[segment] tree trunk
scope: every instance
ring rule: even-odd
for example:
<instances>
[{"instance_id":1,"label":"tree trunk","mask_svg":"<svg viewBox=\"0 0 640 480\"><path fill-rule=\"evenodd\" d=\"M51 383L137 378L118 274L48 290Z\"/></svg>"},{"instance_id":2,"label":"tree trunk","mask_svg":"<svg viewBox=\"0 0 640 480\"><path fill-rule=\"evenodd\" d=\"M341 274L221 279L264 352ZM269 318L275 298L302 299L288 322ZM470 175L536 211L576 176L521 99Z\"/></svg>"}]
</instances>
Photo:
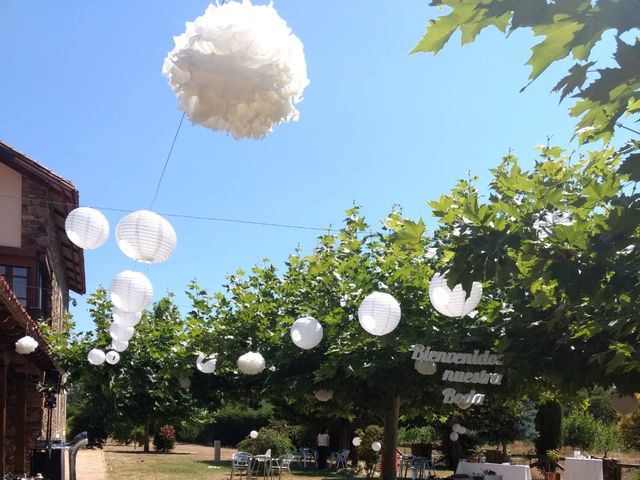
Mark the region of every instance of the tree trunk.
<instances>
[{"instance_id":1,"label":"tree trunk","mask_svg":"<svg viewBox=\"0 0 640 480\"><path fill-rule=\"evenodd\" d=\"M398 423L399 419L400 397L397 395L393 397L390 408L385 416L384 431L384 439L382 457L383 455L383 463L381 473L382 480L396 480L396 460L397 438Z\"/></svg>"},{"instance_id":2,"label":"tree trunk","mask_svg":"<svg viewBox=\"0 0 640 480\"><path fill-rule=\"evenodd\" d=\"M149 453L150 451L149 445L150 443L149 439L150 429L150 420L148 416L145 417L144 430L144 450L143 448L144 453Z\"/></svg>"}]
</instances>

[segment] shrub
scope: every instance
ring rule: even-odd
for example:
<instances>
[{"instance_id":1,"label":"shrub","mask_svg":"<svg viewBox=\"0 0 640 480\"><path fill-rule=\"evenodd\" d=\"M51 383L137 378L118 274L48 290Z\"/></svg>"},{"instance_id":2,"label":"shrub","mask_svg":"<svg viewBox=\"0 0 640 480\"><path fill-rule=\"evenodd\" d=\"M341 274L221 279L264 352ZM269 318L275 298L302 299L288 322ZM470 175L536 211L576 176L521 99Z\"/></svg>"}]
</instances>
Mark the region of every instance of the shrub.
<instances>
[{"instance_id":1,"label":"shrub","mask_svg":"<svg viewBox=\"0 0 640 480\"><path fill-rule=\"evenodd\" d=\"M638 409L629 416L623 418L620 424L620 428L622 440L625 447L636 450L640 450L640 409Z\"/></svg>"},{"instance_id":2,"label":"shrub","mask_svg":"<svg viewBox=\"0 0 640 480\"><path fill-rule=\"evenodd\" d=\"M605 458L610 450L618 450L621 446L621 433L616 425L606 424L599 422L599 427L594 444L594 449L598 451L603 451Z\"/></svg>"},{"instance_id":3,"label":"shrub","mask_svg":"<svg viewBox=\"0 0 640 480\"><path fill-rule=\"evenodd\" d=\"M574 412L562 420L562 435L564 444L583 449L590 450L594 448L600 425L589 412Z\"/></svg>"},{"instance_id":4,"label":"shrub","mask_svg":"<svg viewBox=\"0 0 640 480\"><path fill-rule=\"evenodd\" d=\"M562 408L559 403L553 401L549 401L540 406L535 418L535 427L539 434L535 441L536 451L538 455L545 455L547 451L559 448L561 443L562 427Z\"/></svg>"},{"instance_id":5,"label":"shrub","mask_svg":"<svg viewBox=\"0 0 640 480\"><path fill-rule=\"evenodd\" d=\"M270 448L272 457L277 457L293 451L293 445L289 437L284 432L271 428L261 428L258 433L258 437L254 439L247 437L236 445L238 450L248 452L254 455L263 454Z\"/></svg>"},{"instance_id":6,"label":"shrub","mask_svg":"<svg viewBox=\"0 0 640 480\"><path fill-rule=\"evenodd\" d=\"M382 443L384 432L382 427L375 425L370 425L363 429L356 430L356 435L360 437L362 441L360 446L356 447L357 453L359 460L364 461L367 479L372 478L378 461L378 453L372 450L371 445L373 442L378 441Z\"/></svg>"},{"instance_id":7,"label":"shrub","mask_svg":"<svg viewBox=\"0 0 640 480\"><path fill-rule=\"evenodd\" d=\"M256 430L267 425L272 415L273 408L268 405L263 406L257 409L248 409L244 407L236 405L228 405L214 412L210 424L204 428L198 436L198 440L202 442L210 443L214 440L220 440L223 445L235 445L244 438L252 430Z\"/></svg>"},{"instance_id":8,"label":"shrub","mask_svg":"<svg viewBox=\"0 0 640 480\"><path fill-rule=\"evenodd\" d=\"M159 430L154 436L153 442L154 448L158 451L162 451L166 452L175 448L175 430L173 426L169 425L163 425Z\"/></svg>"}]
</instances>

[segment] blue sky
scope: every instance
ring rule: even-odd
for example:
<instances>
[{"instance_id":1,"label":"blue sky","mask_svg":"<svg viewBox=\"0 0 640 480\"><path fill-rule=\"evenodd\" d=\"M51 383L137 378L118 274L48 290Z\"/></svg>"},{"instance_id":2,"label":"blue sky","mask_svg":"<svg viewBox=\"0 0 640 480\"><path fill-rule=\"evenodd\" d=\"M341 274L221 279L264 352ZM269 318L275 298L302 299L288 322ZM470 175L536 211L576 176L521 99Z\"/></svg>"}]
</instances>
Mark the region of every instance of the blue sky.
<instances>
[{"instance_id":1,"label":"blue sky","mask_svg":"<svg viewBox=\"0 0 640 480\"><path fill-rule=\"evenodd\" d=\"M424 0L388 2L356 0L274 0L274 6L304 43L310 84L305 91L298 123L280 125L262 141L236 141L224 133L215 133L185 121L153 210L166 213L228 218L319 227L339 226L345 210L355 202L361 204L370 223L376 226L394 204L401 204L406 215L433 223L426 201L445 193L468 172L479 175L483 185L489 180L488 172L511 147L522 159L534 159L534 146L545 142L549 134L558 145L568 146L574 122L557 96L549 93L562 70L553 68L521 94L517 91L527 83L529 68L524 67L533 38L520 31L507 40L498 32L484 32L474 45L460 47L456 40L437 56L408 54L421 37L428 19L440 14ZM180 116L178 103L161 72L164 57L173 47L172 37L183 32L184 23L202 14L209 2L203 0L114 2L5 0L0 3L0 138L75 183L83 205L129 210L148 208ZM178 249L166 263L146 267L138 265L120 253L112 236L103 248L85 253L89 292L125 268L145 272L155 286L155 299L170 291L177 292L177 302L185 311L189 304L181 292L192 278L211 291L219 290L226 274L269 258L279 266L299 243L305 253L314 247L318 232L230 223L169 218L178 233ZM79 303L72 311L80 329L92 328L83 298L74 294ZM113 229L124 214L105 210Z\"/></svg>"}]
</instances>

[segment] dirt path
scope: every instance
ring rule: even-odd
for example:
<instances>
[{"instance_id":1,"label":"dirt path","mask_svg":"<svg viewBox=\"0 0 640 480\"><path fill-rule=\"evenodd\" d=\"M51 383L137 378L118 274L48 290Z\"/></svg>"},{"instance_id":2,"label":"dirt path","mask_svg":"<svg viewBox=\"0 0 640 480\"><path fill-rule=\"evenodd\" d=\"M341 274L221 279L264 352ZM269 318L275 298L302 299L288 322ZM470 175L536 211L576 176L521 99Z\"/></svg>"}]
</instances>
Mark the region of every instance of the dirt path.
<instances>
[{"instance_id":1,"label":"dirt path","mask_svg":"<svg viewBox=\"0 0 640 480\"><path fill-rule=\"evenodd\" d=\"M104 456L103 450L99 449L82 449L77 453L76 466L76 474L77 480L107 480L106 466Z\"/></svg>"}]
</instances>

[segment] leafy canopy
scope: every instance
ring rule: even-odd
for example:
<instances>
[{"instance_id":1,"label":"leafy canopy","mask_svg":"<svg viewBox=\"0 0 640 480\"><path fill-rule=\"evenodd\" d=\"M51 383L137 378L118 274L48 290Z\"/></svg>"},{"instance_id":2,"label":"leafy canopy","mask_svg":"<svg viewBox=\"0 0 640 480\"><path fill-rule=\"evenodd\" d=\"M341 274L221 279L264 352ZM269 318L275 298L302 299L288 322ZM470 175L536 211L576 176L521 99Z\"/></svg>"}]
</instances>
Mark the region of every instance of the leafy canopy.
<instances>
[{"instance_id":1,"label":"leafy canopy","mask_svg":"<svg viewBox=\"0 0 640 480\"><path fill-rule=\"evenodd\" d=\"M569 57L575 62L552 89L560 94L561 100L573 93L577 101L570 111L572 116L579 117L576 133L581 143L601 139L609 141L622 116L637 116L640 111L640 43L637 38L632 38L633 30L640 27L640 0L558 0L551 2L544 0L432 0L431 5L448 7L452 11L429 22L426 33L412 52L438 53L456 31L460 29L462 45L473 42L481 31L489 27L495 27L508 35L519 29L531 29L535 35L543 39L533 47L527 64L531 66L530 80L533 81L551 65ZM613 58L618 66L606 67L593 54L594 47L609 31L615 38Z\"/></svg>"}]
</instances>

